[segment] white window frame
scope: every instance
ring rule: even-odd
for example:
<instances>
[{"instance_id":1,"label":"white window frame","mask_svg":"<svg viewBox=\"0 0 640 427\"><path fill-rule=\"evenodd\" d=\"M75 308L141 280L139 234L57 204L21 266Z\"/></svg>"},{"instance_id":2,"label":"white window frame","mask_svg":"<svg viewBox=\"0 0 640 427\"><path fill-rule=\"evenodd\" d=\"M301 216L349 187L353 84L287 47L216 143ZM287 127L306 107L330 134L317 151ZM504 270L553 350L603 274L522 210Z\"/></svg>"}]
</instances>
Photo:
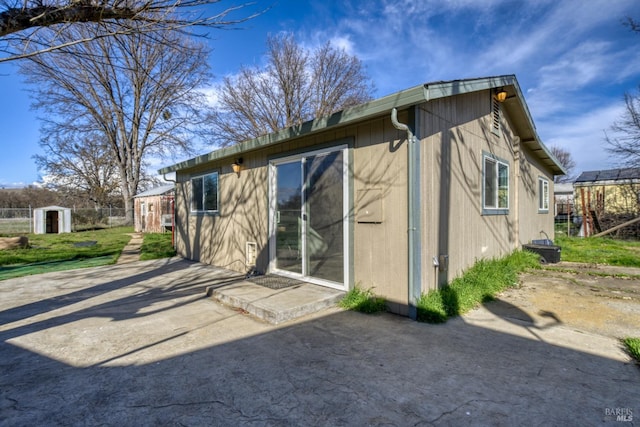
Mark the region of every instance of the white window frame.
<instances>
[{"instance_id":1,"label":"white window frame","mask_svg":"<svg viewBox=\"0 0 640 427\"><path fill-rule=\"evenodd\" d=\"M550 200L549 181L548 179L539 176L538 181L538 213L548 213L549 211Z\"/></svg>"},{"instance_id":2,"label":"white window frame","mask_svg":"<svg viewBox=\"0 0 640 427\"><path fill-rule=\"evenodd\" d=\"M494 155L489 153L483 153L482 178L482 211L483 215L505 215L509 213L510 199L510 166L505 160L501 159ZM500 170L506 171L506 188L502 185L502 191L506 193L506 203L502 205L500 195L501 191L500 180ZM487 189L487 174L491 171L491 167L493 170L493 189ZM487 190L491 190L495 194L491 205L487 205Z\"/></svg>"},{"instance_id":3,"label":"white window frame","mask_svg":"<svg viewBox=\"0 0 640 427\"><path fill-rule=\"evenodd\" d=\"M191 187L190 208L190 212L194 214L215 214L219 212L219 201L220 197L219 184L219 173L217 172L208 173L191 177L190 182ZM206 209L206 198L207 192L205 188L206 178L214 175L215 179L215 188L216 194L215 205L215 209ZM202 209L197 209L197 207L194 203L196 195L194 189L194 181L202 179L202 199L201 201Z\"/></svg>"}]
</instances>

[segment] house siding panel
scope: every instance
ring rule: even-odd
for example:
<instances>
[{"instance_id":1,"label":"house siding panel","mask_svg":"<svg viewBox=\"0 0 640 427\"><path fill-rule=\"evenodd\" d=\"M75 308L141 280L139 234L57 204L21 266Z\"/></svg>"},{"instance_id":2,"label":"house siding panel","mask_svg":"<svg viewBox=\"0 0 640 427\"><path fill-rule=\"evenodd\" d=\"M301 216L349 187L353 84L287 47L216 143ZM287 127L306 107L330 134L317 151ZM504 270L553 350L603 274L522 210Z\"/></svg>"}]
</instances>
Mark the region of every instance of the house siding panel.
<instances>
[{"instance_id":1,"label":"house siding panel","mask_svg":"<svg viewBox=\"0 0 640 427\"><path fill-rule=\"evenodd\" d=\"M536 195L521 196L516 203L517 194L524 192L517 185L516 140L507 116L501 118L502 135L498 136L491 133L491 95L489 90L441 99L423 104L420 109L420 124L423 172L422 183L424 218L422 234L423 251L422 291L426 292L445 285L472 265L479 258L489 258L502 256L519 247L517 221L518 215L535 216L534 224L524 230L526 237L532 234L531 227L535 228L553 222L553 216L537 214L537 204L534 210L527 211L533 201L537 202ZM489 153L509 163L509 209L506 215L483 215L482 202L483 153ZM434 260L442 261L441 255L448 257L448 265L445 270L435 266ZM535 173L542 174L536 164Z\"/></svg>"},{"instance_id":2,"label":"house siding panel","mask_svg":"<svg viewBox=\"0 0 640 427\"><path fill-rule=\"evenodd\" d=\"M354 280L363 288L374 288L374 292L385 297L388 301L391 310L404 315L408 314L408 283L407 202L407 152L406 133L396 130L391 123L390 118L382 118L372 122L363 124L357 128L354 155L354 195L364 194L368 191L374 191L381 196L382 219L381 223L360 223L356 220L354 234ZM354 204L356 209L361 208L361 200L356 199ZM406 114L399 117L401 121L407 121Z\"/></svg>"}]
</instances>

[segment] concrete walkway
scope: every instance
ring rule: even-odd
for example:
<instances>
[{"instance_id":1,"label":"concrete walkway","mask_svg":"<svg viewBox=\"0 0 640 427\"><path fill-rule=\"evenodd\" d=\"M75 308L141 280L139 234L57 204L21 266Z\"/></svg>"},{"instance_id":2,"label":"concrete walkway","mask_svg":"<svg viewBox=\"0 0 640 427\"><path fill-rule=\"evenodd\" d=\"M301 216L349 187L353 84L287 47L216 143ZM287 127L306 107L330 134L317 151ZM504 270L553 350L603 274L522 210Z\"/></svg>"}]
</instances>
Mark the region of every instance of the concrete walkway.
<instances>
[{"instance_id":1,"label":"concrete walkway","mask_svg":"<svg viewBox=\"0 0 640 427\"><path fill-rule=\"evenodd\" d=\"M389 314L370 316L332 308L275 326L206 298L207 288L230 282L229 271L174 258L29 276L0 282L0 426L80 425L236 425L283 426L316 425L398 426L635 425L640 414L640 370L623 351L618 340L555 323L549 326L502 317L488 305L441 325L423 324Z\"/></svg>"},{"instance_id":2,"label":"concrete walkway","mask_svg":"<svg viewBox=\"0 0 640 427\"><path fill-rule=\"evenodd\" d=\"M143 242L143 234L138 232L134 233L128 233L131 238L128 244L124 247L122 252L120 256L117 261L117 264L122 264L134 262L139 261L140 257L140 249Z\"/></svg>"},{"instance_id":3,"label":"concrete walkway","mask_svg":"<svg viewBox=\"0 0 640 427\"><path fill-rule=\"evenodd\" d=\"M282 323L314 313L336 305L345 293L337 290L302 282L294 286L278 289L273 289L254 283L250 280L243 280L244 276L234 272L226 271L226 275L230 280L214 283L206 289L206 295L218 302L251 315L261 320L274 324ZM143 233L130 233L131 240L124 248L116 264L130 264L140 260L140 250L143 240Z\"/></svg>"}]
</instances>

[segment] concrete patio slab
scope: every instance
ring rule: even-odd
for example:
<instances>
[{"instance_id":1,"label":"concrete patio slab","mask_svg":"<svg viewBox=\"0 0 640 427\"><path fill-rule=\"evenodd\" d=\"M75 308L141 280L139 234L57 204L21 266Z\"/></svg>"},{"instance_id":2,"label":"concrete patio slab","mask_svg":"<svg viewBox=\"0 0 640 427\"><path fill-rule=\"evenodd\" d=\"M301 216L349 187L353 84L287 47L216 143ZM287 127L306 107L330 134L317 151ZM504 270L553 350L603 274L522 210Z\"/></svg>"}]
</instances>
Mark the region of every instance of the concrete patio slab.
<instances>
[{"instance_id":1,"label":"concrete patio slab","mask_svg":"<svg viewBox=\"0 0 640 427\"><path fill-rule=\"evenodd\" d=\"M0 281L0 426L82 425L127 426L131 425L252 426L347 425L392 426L635 425L640 411L640 370L624 351L618 339L588 332L564 321L561 311L550 317L536 318L518 307L513 299L486 303L478 309L441 325L422 324L390 314L364 315L332 307L275 326L218 303L205 295L208 288L238 280L226 270L174 258L53 273ZM532 287L525 287L524 292L538 292Z\"/></svg>"},{"instance_id":2,"label":"concrete patio slab","mask_svg":"<svg viewBox=\"0 0 640 427\"><path fill-rule=\"evenodd\" d=\"M317 312L336 305L345 294L345 292L308 283L304 283L280 289L273 289L247 281L241 281L221 286L214 285L208 288L207 295L219 302L244 311L258 318L273 324L278 324Z\"/></svg>"}]
</instances>

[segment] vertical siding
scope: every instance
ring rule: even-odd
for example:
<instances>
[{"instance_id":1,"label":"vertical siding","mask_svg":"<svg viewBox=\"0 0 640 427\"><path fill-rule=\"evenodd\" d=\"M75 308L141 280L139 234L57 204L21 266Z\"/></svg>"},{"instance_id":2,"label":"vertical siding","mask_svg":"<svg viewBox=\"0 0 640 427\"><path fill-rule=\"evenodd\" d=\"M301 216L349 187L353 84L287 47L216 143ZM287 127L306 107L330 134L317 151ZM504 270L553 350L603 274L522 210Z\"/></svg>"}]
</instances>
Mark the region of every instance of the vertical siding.
<instances>
[{"instance_id":1,"label":"vertical siding","mask_svg":"<svg viewBox=\"0 0 640 427\"><path fill-rule=\"evenodd\" d=\"M526 147L526 143L521 145L519 204L519 213L520 217L519 226L519 236L518 247L535 239L544 239L548 237L554 240L554 211L552 203L554 199L553 190L553 176L536 160L531 150ZM544 213L538 213L538 198L539 196L538 181L539 176L548 179L549 183L549 211Z\"/></svg>"},{"instance_id":2,"label":"vertical siding","mask_svg":"<svg viewBox=\"0 0 640 427\"><path fill-rule=\"evenodd\" d=\"M408 268L407 217L407 150L406 133L397 131L392 125L388 117L358 126L354 156L354 188L356 216L354 235L354 256L355 282L366 288L373 287L375 293L383 296L389 301L391 310L401 314L408 314ZM381 198L382 221L378 223L366 223L358 222L358 210L363 209L364 195L369 190L377 191ZM407 120L406 116L398 118L403 122Z\"/></svg>"},{"instance_id":3,"label":"vertical siding","mask_svg":"<svg viewBox=\"0 0 640 427\"><path fill-rule=\"evenodd\" d=\"M170 203L170 199L173 199L173 196L165 195L155 195L157 196L136 197L134 200L134 231L139 232L160 233L165 231L162 225L162 216L166 214L171 214ZM146 215L142 218L141 204L145 202L146 210Z\"/></svg>"},{"instance_id":4,"label":"vertical siding","mask_svg":"<svg viewBox=\"0 0 640 427\"><path fill-rule=\"evenodd\" d=\"M443 286L472 265L478 258L490 258L504 255L518 246L517 223L519 211L516 207L516 142L507 117L502 118L503 133L500 137L491 132L491 100L489 90L436 100L425 104L421 107L420 120L423 172L422 184L424 217L422 236L423 242L423 292ZM484 215L482 207L483 152L490 153L509 163L509 210L507 215ZM441 256L448 256L448 268L442 270L434 265L434 258L442 261ZM532 213L537 215L537 208Z\"/></svg>"}]
</instances>

